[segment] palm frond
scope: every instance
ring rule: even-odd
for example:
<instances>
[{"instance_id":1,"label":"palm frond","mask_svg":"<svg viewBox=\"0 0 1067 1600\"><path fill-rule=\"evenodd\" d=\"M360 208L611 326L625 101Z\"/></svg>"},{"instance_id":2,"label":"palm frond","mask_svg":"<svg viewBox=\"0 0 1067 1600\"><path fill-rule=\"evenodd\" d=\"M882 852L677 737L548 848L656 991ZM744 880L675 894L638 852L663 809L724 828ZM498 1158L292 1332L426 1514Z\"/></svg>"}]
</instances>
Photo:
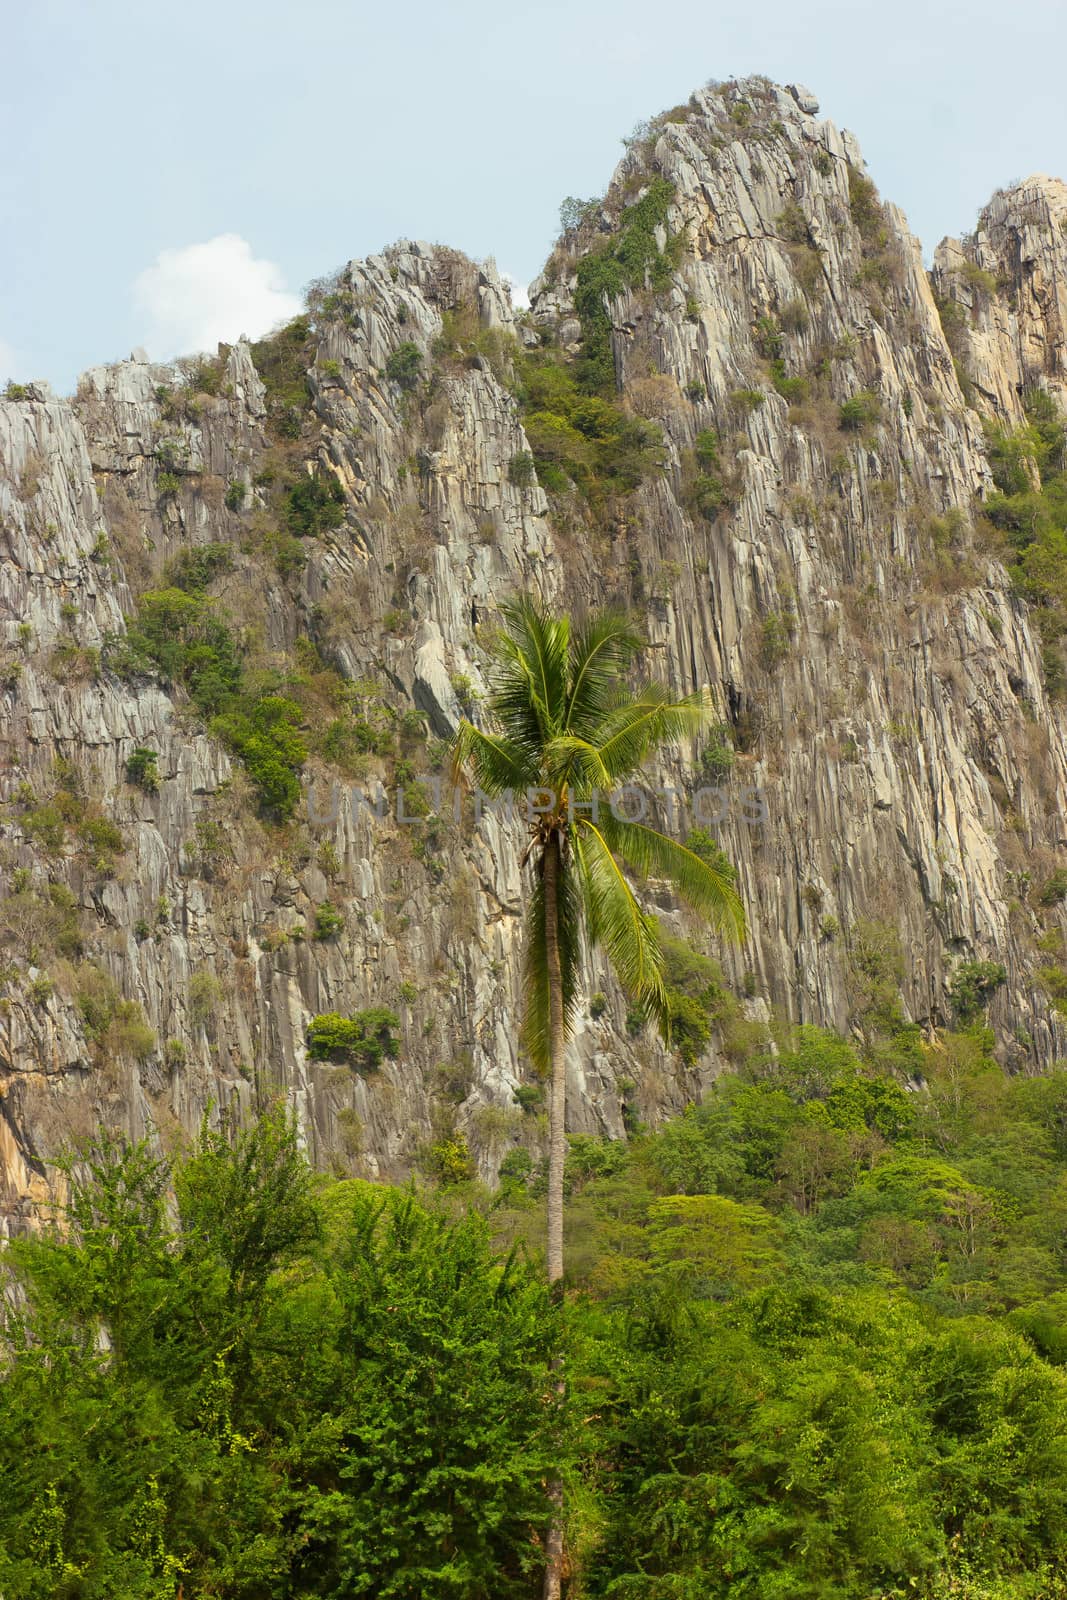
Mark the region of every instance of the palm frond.
<instances>
[{"instance_id":1,"label":"palm frond","mask_svg":"<svg viewBox=\"0 0 1067 1600\"><path fill-rule=\"evenodd\" d=\"M500 643L501 668L493 684L491 707L505 728L525 743L532 742L534 724L543 744L561 729L566 707L568 675L569 618L553 618L540 604L528 598L508 601L501 608L504 625Z\"/></svg>"},{"instance_id":2,"label":"palm frond","mask_svg":"<svg viewBox=\"0 0 1067 1600\"><path fill-rule=\"evenodd\" d=\"M608 811L600 817L599 827L609 848L643 876L665 878L692 907L707 916L720 931L733 939L744 939L746 914L730 873L705 860L679 841L644 823L619 820Z\"/></svg>"},{"instance_id":3,"label":"palm frond","mask_svg":"<svg viewBox=\"0 0 1067 1600\"><path fill-rule=\"evenodd\" d=\"M584 906L592 941L603 945L627 993L647 1017L668 1026L668 1003L662 975L662 957L657 919L643 911L599 827L587 818L577 819L571 842L582 886Z\"/></svg>"},{"instance_id":4,"label":"palm frond","mask_svg":"<svg viewBox=\"0 0 1067 1600\"><path fill-rule=\"evenodd\" d=\"M711 695L704 689L679 700L672 699L668 690L659 684L648 684L634 699L628 699L605 717L597 743L602 760L613 781L624 779L636 771L651 752L663 744L676 743L695 734L707 723L712 711Z\"/></svg>"},{"instance_id":5,"label":"palm frond","mask_svg":"<svg viewBox=\"0 0 1067 1600\"><path fill-rule=\"evenodd\" d=\"M610 609L593 613L572 632L570 643L570 686L564 726L566 730L586 739L593 739L606 714L617 705L626 669L644 641L624 612Z\"/></svg>"},{"instance_id":6,"label":"palm frond","mask_svg":"<svg viewBox=\"0 0 1067 1600\"><path fill-rule=\"evenodd\" d=\"M520 792L537 781L537 767L528 750L505 737L485 733L464 719L453 738L450 754L450 769L452 781L457 784L468 771L483 794L498 796L510 790Z\"/></svg>"},{"instance_id":7,"label":"palm frond","mask_svg":"<svg viewBox=\"0 0 1067 1600\"><path fill-rule=\"evenodd\" d=\"M596 788L609 786L612 780L595 746L572 735L560 735L548 742L544 750L544 771L546 780L558 794L566 786L584 796Z\"/></svg>"},{"instance_id":8,"label":"palm frond","mask_svg":"<svg viewBox=\"0 0 1067 1600\"><path fill-rule=\"evenodd\" d=\"M545 940L546 916L541 860L538 856L534 870L534 887L529 906L525 938L524 969L524 992L525 1006L522 1037L535 1069L544 1075L551 1067L549 983ZM573 872L566 871L559 873L557 897L559 947L562 982L565 1033L570 1033L574 1017L581 952L582 899Z\"/></svg>"}]
</instances>

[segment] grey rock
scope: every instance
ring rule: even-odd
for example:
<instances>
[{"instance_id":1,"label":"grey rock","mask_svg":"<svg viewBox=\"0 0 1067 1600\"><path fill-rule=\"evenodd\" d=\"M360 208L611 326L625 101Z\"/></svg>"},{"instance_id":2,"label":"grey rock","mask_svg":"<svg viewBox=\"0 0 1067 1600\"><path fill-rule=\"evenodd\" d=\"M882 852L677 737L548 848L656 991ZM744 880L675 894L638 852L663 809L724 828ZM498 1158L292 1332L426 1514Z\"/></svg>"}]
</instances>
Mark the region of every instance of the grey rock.
<instances>
[{"instance_id":1,"label":"grey rock","mask_svg":"<svg viewBox=\"0 0 1067 1600\"><path fill-rule=\"evenodd\" d=\"M493 365L435 357L446 310L473 306L484 328L577 340L574 261L562 252L531 287L531 323L518 325L493 265L411 240L345 268L356 311L317 334L309 459L343 487L345 524L306 545L302 574L285 584L248 536L268 497L255 481L267 452L268 397L246 341L232 346L217 396L188 395L180 369L138 359L85 373L74 401L0 402L0 637L21 670L0 693L4 861L68 888L81 910L90 960L142 1009L158 1043L145 1060L101 1055L85 1032L72 963L42 961L56 988L37 1000L17 928L4 957L15 964L0 1047L0 1229L28 1227L49 1198L48 1161L70 1136L102 1123L153 1136L196 1127L205 1110L286 1095L314 1160L370 1176L403 1177L429 1133L440 1062L465 1063L465 1096L455 1114L489 1180L505 1149L481 1112L510 1113L526 1068L520 1050L524 826L449 810L433 850L397 814L374 758L359 783L312 762L307 811L280 844L256 817L244 774L169 686L96 669L94 657L179 550L221 540L236 550L219 598L278 661L312 635L353 685L371 682L397 711L419 708L443 740L485 689L486 633L501 597L522 589L571 608L638 596L656 670L679 692L709 684L738 747L719 841L736 865L752 928L745 950L720 949L653 885L647 895L669 927L714 952L749 1013L846 1028L853 1013L852 949L865 919L891 925L906 954L903 1007L931 1035L951 1020L948 979L961 956L1002 960L1009 974L989 1013L1002 1060L1033 1072L1064 1054L1064 1027L1036 980L1035 920L1017 876L1065 849L1067 723L1045 692L1040 643L1001 566L972 540L970 506L991 480L981 424L960 388L916 242L896 208L885 208L887 284L863 276L865 243L850 218L847 161L863 168L856 141L815 117L813 96L753 80L696 95L694 116L657 127L654 152L627 150L604 201L608 223L658 170L675 185L670 227L689 242L668 292L626 291L610 304L612 350L627 406L662 427L664 466L603 524L510 479L509 462L530 448L514 396ZM1067 190L1035 178L990 202L974 239L940 247L934 284L967 307L967 361L983 403L1013 423L1035 381L1066 399ZM624 999L595 953L584 986L608 998L601 1018L581 1017L568 1063L573 1129L622 1135L620 1080L632 1080L634 1112L652 1124L696 1098L729 1062L722 1039L690 1070L652 1038L629 1039ZM72 835L52 857L25 830L21 784L48 796L60 761L72 764L93 807L123 829L126 848L103 876ZM308 1060L304 1033L315 1012L398 1007L402 1052L367 1080ZM757 331L789 305L788 371L808 371L833 350L828 387L794 409L774 388ZM692 444L709 427L722 437L732 502L710 521L692 510ZM436 371L432 405L414 405L383 375L390 353L409 340ZM837 429L839 403L868 388L879 394L883 420L865 441ZM952 573L939 568L929 520L959 510L963 524ZM150 796L126 782L126 759L142 744L158 751L161 788ZM797 204L819 249L816 272L778 223L787 202ZM696 750L676 749L649 780L688 793ZM183 454L183 493L159 499L159 441ZM345 917L334 940L300 939L326 897ZM732 117L738 95L767 123L757 146ZM764 643L770 616L793 619L772 664ZM233 481L250 486L246 523L224 507ZM749 826L740 793L762 789L768 818ZM363 1147L353 1153L345 1112L360 1118ZM736 396L751 389L764 400L745 413Z\"/></svg>"},{"instance_id":2,"label":"grey rock","mask_svg":"<svg viewBox=\"0 0 1067 1600\"><path fill-rule=\"evenodd\" d=\"M788 84L787 91L801 111L809 115L816 115L819 110L819 102L817 98L810 90L799 84Z\"/></svg>"}]
</instances>

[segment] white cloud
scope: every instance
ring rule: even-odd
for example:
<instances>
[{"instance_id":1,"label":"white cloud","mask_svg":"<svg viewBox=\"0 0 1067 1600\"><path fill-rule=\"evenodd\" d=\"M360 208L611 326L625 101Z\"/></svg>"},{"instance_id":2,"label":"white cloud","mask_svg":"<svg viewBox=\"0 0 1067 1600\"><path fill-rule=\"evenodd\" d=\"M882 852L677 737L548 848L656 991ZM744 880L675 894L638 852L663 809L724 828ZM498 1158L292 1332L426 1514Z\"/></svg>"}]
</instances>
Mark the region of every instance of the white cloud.
<instances>
[{"instance_id":1,"label":"white cloud","mask_svg":"<svg viewBox=\"0 0 1067 1600\"><path fill-rule=\"evenodd\" d=\"M507 272L502 272L501 277L509 291L513 307L517 310L529 308L530 300L527 286L521 283L511 274Z\"/></svg>"},{"instance_id":2,"label":"white cloud","mask_svg":"<svg viewBox=\"0 0 1067 1600\"><path fill-rule=\"evenodd\" d=\"M237 234L223 234L207 241L160 252L154 263L138 275L132 287L141 341L154 359L170 359L176 355L213 350L220 341L234 342L242 333L253 339L300 312L301 299L286 289L281 269L271 261L254 257L249 243Z\"/></svg>"}]
</instances>

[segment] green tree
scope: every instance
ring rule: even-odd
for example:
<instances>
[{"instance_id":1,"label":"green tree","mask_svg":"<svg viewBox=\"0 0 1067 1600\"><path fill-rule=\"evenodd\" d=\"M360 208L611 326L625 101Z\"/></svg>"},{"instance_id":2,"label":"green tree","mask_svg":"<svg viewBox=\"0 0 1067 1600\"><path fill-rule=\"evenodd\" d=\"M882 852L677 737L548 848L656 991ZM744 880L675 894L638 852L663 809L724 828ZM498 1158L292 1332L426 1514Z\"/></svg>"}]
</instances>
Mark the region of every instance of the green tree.
<instances>
[{"instance_id":1,"label":"green tree","mask_svg":"<svg viewBox=\"0 0 1067 1600\"><path fill-rule=\"evenodd\" d=\"M665 687L650 682L633 692L625 677L643 643L622 613L595 612L579 627L526 598L505 605L488 707L497 727L489 733L464 720L454 737L453 772L470 774L487 796L525 794L536 803L527 855L534 868L525 942L525 1041L536 1068L550 1078L547 1256L548 1283L559 1286L563 1276L563 1205L565 1153L565 1047L575 1012L583 923L592 943L602 945L639 1012L669 1031L670 1011L657 918L641 909L623 868L666 880L722 929L738 936L743 932L743 910L729 872L644 822L621 820L608 798L633 777L660 747L700 731L711 712L705 693L674 699ZM559 1596L563 1528L557 1517L546 1549L545 1600Z\"/></svg>"}]
</instances>

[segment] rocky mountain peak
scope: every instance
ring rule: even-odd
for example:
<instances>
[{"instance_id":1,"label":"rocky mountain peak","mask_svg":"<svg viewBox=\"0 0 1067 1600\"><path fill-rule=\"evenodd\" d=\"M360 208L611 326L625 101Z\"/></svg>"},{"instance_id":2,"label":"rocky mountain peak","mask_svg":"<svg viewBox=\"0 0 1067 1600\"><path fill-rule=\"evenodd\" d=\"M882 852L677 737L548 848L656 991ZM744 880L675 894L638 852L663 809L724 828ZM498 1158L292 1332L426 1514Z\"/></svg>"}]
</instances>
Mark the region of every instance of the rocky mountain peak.
<instances>
[{"instance_id":1,"label":"rocky mountain peak","mask_svg":"<svg viewBox=\"0 0 1067 1600\"><path fill-rule=\"evenodd\" d=\"M446 740L462 716L482 717L490 632L499 598L522 589L577 610L612 600L641 616L655 668L679 691L710 685L720 713L710 736L649 778L678 802L675 826L711 836L735 865L752 927L745 949L721 951L652 884L644 888L668 931L708 963L702 1027L672 1052L641 1030L595 957L571 1059L573 1128L614 1134L681 1108L723 1070L774 1047L775 1016L836 1027L873 1041L932 1038L959 1015L966 974L991 971L988 1013L1005 1066L1037 1071L1064 1049L1058 997L1067 745L1055 670L1059 644L1006 566L987 513L1004 472L986 425L1021 428L1036 390L1064 403L1065 186L1035 178L993 198L971 238L940 245L930 279L901 212L880 198L853 137L822 118L811 92L757 78L709 86L636 131L602 198L568 203L564 233L519 314L493 265L408 240L311 285L307 312L273 337L167 367L137 359L87 372L72 402L30 384L0 403L4 1017L0 1054L2 1194L9 1228L33 1214L50 1157L68 1135L102 1121L167 1141L215 1111L287 1097L317 1161L343 1171L397 1177L456 1140L488 1180L515 1144L538 1147L537 1091L517 1045L523 837L499 818L457 819L435 799ZM316 1048L315 1022L371 1016L385 1033L361 1055Z\"/></svg>"}]
</instances>

